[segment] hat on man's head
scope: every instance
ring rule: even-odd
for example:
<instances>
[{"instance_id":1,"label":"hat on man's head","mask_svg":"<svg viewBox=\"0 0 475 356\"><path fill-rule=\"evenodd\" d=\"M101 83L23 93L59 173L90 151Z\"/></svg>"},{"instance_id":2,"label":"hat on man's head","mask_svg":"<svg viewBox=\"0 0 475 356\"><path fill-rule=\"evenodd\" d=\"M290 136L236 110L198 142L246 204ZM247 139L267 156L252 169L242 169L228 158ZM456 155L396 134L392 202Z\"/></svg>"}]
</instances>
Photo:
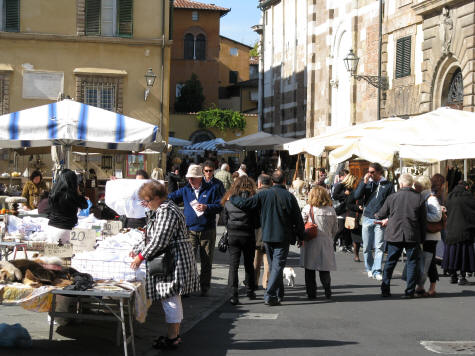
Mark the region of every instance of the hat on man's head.
<instances>
[{"instance_id":1,"label":"hat on man's head","mask_svg":"<svg viewBox=\"0 0 475 356\"><path fill-rule=\"evenodd\" d=\"M202 167L199 165L195 164L191 164L188 168L187 175L186 173L186 178L202 178L203 176L202 171Z\"/></svg>"}]
</instances>

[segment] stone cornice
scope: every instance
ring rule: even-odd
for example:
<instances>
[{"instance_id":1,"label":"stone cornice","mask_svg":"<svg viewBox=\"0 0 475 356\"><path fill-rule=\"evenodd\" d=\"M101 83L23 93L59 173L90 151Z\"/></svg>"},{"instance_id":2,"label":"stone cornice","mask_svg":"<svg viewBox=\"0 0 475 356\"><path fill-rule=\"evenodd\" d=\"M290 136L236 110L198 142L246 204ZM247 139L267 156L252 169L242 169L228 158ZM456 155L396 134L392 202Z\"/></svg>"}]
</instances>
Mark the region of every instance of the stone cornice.
<instances>
[{"instance_id":1,"label":"stone cornice","mask_svg":"<svg viewBox=\"0 0 475 356\"><path fill-rule=\"evenodd\" d=\"M259 5L258 6L261 10L265 10L274 5L280 2L282 0L261 0Z\"/></svg>"},{"instance_id":2,"label":"stone cornice","mask_svg":"<svg viewBox=\"0 0 475 356\"><path fill-rule=\"evenodd\" d=\"M412 6L416 14L425 17L431 16L435 14L441 12L442 7L451 7L458 6L463 4L472 2L474 0L424 0L419 3Z\"/></svg>"},{"instance_id":3,"label":"stone cornice","mask_svg":"<svg viewBox=\"0 0 475 356\"><path fill-rule=\"evenodd\" d=\"M67 42L101 43L106 44L140 45L164 46L169 47L173 45L173 41L169 40L162 41L162 39L154 39L132 38L88 36L66 35L51 34L27 33L0 32L0 39L25 40L50 41Z\"/></svg>"}]
</instances>

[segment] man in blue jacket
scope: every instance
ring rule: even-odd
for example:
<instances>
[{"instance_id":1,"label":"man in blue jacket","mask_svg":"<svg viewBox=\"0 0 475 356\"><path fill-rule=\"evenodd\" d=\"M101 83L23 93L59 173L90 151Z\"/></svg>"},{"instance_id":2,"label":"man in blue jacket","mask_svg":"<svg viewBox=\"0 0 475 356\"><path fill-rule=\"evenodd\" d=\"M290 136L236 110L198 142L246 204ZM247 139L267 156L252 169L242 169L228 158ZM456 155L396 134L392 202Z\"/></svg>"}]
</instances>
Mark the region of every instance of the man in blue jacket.
<instances>
[{"instance_id":1,"label":"man in blue jacket","mask_svg":"<svg viewBox=\"0 0 475 356\"><path fill-rule=\"evenodd\" d=\"M188 184L182 188L168 195L168 198L172 200L177 204L183 202L184 206L184 212L186 224L189 230L189 235L195 251L199 248L200 252L201 271L200 275L201 295L206 296L210 287L212 265L216 235L216 215L221 211L222 207L220 203L224 191L222 184L209 180L208 182L204 179L201 166L195 164L191 164L188 169L186 176Z\"/></svg>"},{"instance_id":2,"label":"man in blue jacket","mask_svg":"<svg viewBox=\"0 0 475 356\"><path fill-rule=\"evenodd\" d=\"M264 243L270 270L270 274L264 298L265 304L273 306L279 305L284 296L283 270L285 266L290 244L295 244L296 240L302 241L304 232L304 224L297 201L294 195L287 191L284 182L284 173L280 170L276 170L272 175L273 187L260 191L255 195L246 199L234 195L230 199L231 203L240 209L247 210L257 209L260 214L260 220L262 231L262 240Z\"/></svg>"},{"instance_id":3,"label":"man in blue jacket","mask_svg":"<svg viewBox=\"0 0 475 356\"><path fill-rule=\"evenodd\" d=\"M382 278L382 263L384 251L384 229L380 224L376 224L375 214L380 210L389 195L394 193L394 188L392 183L386 180L383 174L383 167L378 163L370 163L367 173L354 191L355 200L363 200L363 208L362 226L363 251L366 270L369 278L374 278L381 282ZM374 247L374 258L372 253Z\"/></svg>"}]
</instances>

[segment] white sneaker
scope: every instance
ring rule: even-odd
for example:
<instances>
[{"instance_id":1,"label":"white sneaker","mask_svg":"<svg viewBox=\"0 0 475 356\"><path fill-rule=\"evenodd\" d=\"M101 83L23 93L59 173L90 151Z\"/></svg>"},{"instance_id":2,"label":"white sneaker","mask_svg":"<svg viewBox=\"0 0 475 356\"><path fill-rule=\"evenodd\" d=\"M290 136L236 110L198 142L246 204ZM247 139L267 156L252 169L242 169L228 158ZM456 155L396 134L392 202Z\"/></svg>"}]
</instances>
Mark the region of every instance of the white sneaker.
<instances>
[{"instance_id":1,"label":"white sneaker","mask_svg":"<svg viewBox=\"0 0 475 356\"><path fill-rule=\"evenodd\" d=\"M368 278L373 278L373 276L372 271L369 271L367 272Z\"/></svg>"},{"instance_id":2,"label":"white sneaker","mask_svg":"<svg viewBox=\"0 0 475 356\"><path fill-rule=\"evenodd\" d=\"M377 274L374 278L379 281L382 281L382 276L379 272L379 274Z\"/></svg>"}]
</instances>

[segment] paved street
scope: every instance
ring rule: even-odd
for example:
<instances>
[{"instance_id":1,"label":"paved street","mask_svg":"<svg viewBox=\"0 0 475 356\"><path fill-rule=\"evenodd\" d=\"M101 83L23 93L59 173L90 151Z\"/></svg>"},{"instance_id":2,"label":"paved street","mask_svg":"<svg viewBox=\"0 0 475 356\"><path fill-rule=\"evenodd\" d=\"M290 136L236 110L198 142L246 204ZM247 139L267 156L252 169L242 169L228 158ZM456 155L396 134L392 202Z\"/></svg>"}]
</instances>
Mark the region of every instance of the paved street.
<instances>
[{"instance_id":1,"label":"paved street","mask_svg":"<svg viewBox=\"0 0 475 356\"><path fill-rule=\"evenodd\" d=\"M449 284L448 278L442 277L438 288L439 298L428 299L400 300L404 288L401 279L395 279L392 288L393 298L383 300L379 295L379 282L367 278L363 272L363 263L354 263L349 255L337 253L338 271L332 273L333 301L324 300L321 288L316 301L307 301L303 283L303 269L296 267L296 287L287 289L284 303L278 307L265 306L262 299L263 291L258 291L259 300L251 301L242 296L240 306L224 305L227 275L226 256L217 252L213 283L214 290L209 298L194 296L184 299L183 343L179 349L168 353L174 355L281 355L436 355L422 347L420 341L474 341L473 322L475 314L475 285L461 286ZM29 312L18 307L0 306L1 322L13 323L19 322L28 329L34 340L34 348L29 350L15 350L14 355L122 355L122 348L114 346L115 325L110 323L83 323L57 329L53 342L47 341L48 329L46 314ZM150 348L150 341L154 336L165 332L163 316L160 305L154 305L146 324L136 326L136 346L138 355L157 355L156 351ZM293 247L289 257L289 265L298 266L298 250ZM13 355L11 351L0 351L0 355ZM402 264L397 266L396 277L400 275Z\"/></svg>"}]
</instances>

